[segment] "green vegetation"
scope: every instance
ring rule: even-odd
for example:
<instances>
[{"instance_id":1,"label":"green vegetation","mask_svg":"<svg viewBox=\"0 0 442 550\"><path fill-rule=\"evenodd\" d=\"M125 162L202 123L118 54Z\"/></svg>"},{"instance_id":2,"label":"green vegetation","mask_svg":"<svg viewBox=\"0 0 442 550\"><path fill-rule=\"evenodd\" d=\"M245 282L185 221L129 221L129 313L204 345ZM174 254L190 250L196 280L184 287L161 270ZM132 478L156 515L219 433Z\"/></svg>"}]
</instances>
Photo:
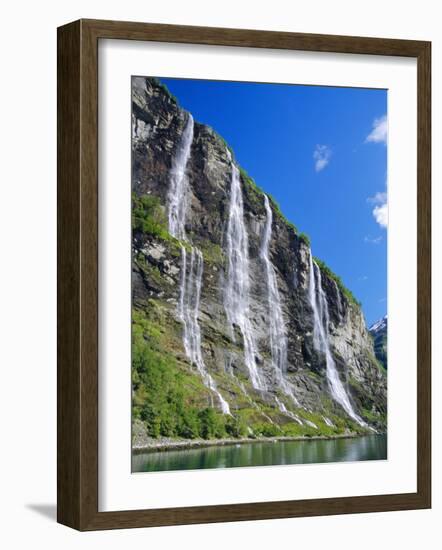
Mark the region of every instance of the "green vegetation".
<instances>
[{"instance_id":1,"label":"green vegetation","mask_svg":"<svg viewBox=\"0 0 442 550\"><path fill-rule=\"evenodd\" d=\"M218 244L207 239L200 242L199 246L203 254L204 260L206 263L222 266L224 262L224 253L222 247Z\"/></svg>"},{"instance_id":2,"label":"green vegetation","mask_svg":"<svg viewBox=\"0 0 442 550\"><path fill-rule=\"evenodd\" d=\"M132 370L133 416L142 420L145 424L150 437L172 437L191 438L202 437L206 439L225 437L227 433L225 417L213 409L201 405L208 400L207 391L198 374L182 367L164 344L163 330L142 312L134 309L132 320Z\"/></svg>"},{"instance_id":3,"label":"green vegetation","mask_svg":"<svg viewBox=\"0 0 442 550\"><path fill-rule=\"evenodd\" d=\"M365 419L372 425L376 425L380 422L385 423L386 419L385 415L381 415L373 413L371 410L366 409L362 409L362 414Z\"/></svg>"},{"instance_id":4,"label":"green vegetation","mask_svg":"<svg viewBox=\"0 0 442 550\"><path fill-rule=\"evenodd\" d=\"M299 234L299 237L309 248L311 245L310 237L305 233L303 232Z\"/></svg>"},{"instance_id":5,"label":"green vegetation","mask_svg":"<svg viewBox=\"0 0 442 550\"><path fill-rule=\"evenodd\" d=\"M387 376L387 369L386 367L378 357L374 357L373 360L375 363L378 369L383 375Z\"/></svg>"},{"instance_id":6,"label":"green vegetation","mask_svg":"<svg viewBox=\"0 0 442 550\"><path fill-rule=\"evenodd\" d=\"M278 203L271 194L267 193L267 195L276 212L287 226L291 228L295 234L295 235L299 235L299 233L298 229L295 225L295 224L288 220L287 219L282 212Z\"/></svg>"},{"instance_id":7,"label":"green vegetation","mask_svg":"<svg viewBox=\"0 0 442 550\"><path fill-rule=\"evenodd\" d=\"M184 246L189 253L191 249L191 245L186 241L182 241L177 239L170 234L168 230L168 222L164 208L158 196L146 195L138 196L132 193L132 229L151 236L164 242L167 246L169 255L175 258L181 257L181 247ZM139 254L136 258L137 263L148 271L150 268L143 255Z\"/></svg>"},{"instance_id":8,"label":"green vegetation","mask_svg":"<svg viewBox=\"0 0 442 550\"><path fill-rule=\"evenodd\" d=\"M157 78L155 77L151 78L151 80L160 88L172 102L173 103L177 106L179 105L177 98L170 91L166 85Z\"/></svg>"},{"instance_id":9,"label":"green vegetation","mask_svg":"<svg viewBox=\"0 0 442 550\"><path fill-rule=\"evenodd\" d=\"M244 183L249 186L255 191L259 193L260 195L264 194L264 191L257 185L255 181L247 172L244 168L240 167L239 168L240 175Z\"/></svg>"},{"instance_id":10,"label":"green vegetation","mask_svg":"<svg viewBox=\"0 0 442 550\"><path fill-rule=\"evenodd\" d=\"M320 415L315 414L304 411L298 411L298 416L302 419L308 420L314 423L317 427L306 425L301 425L293 421L288 421L279 425L268 422L255 423L253 426L253 432L256 437L312 437L319 436L332 437L344 433L347 427L344 423L338 424L336 423L335 427L328 426Z\"/></svg>"},{"instance_id":11,"label":"green vegetation","mask_svg":"<svg viewBox=\"0 0 442 550\"><path fill-rule=\"evenodd\" d=\"M361 307L361 302L357 300L353 294L344 284L341 278L332 271L325 263L325 262L316 257L314 259L317 264L321 270L323 272L337 283L338 287L347 299L356 306Z\"/></svg>"},{"instance_id":12,"label":"green vegetation","mask_svg":"<svg viewBox=\"0 0 442 550\"><path fill-rule=\"evenodd\" d=\"M142 232L159 238L163 240L170 240L172 238L167 229L167 220L165 212L158 197L150 195L144 195L140 197L133 194L132 197L132 228Z\"/></svg>"},{"instance_id":13,"label":"green vegetation","mask_svg":"<svg viewBox=\"0 0 442 550\"><path fill-rule=\"evenodd\" d=\"M132 193L132 229L158 239L168 245L168 252L171 256L176 258L181 255L180 246L184 246L190 252L190 244L184 241L180 241L172 236L168 230L168 222L164 208L158 196L146 195L138 196ZM135 258L140 265L148 268L145 259L141 254Z\"/></svg>"},{"instance_id":14,"label":"green vegetation","mask_svg":"<svg viewBox=\"0 0 442 550\"><path fill-rule=\"evenodd\" d=\"M155 284L161 288L165 285L165 281L161 272L158 267L148 262L144 254L138 252L134 259L136 264L148 277L150 282Z\"/></svg>"}]
</instances>

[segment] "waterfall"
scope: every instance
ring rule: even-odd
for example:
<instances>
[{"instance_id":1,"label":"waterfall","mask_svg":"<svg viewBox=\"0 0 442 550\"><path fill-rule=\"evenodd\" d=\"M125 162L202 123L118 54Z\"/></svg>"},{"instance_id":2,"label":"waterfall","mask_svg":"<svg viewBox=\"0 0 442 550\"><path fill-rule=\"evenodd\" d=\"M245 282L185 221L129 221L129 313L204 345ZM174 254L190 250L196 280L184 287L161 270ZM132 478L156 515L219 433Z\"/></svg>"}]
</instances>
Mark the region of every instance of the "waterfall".
<instances>
[{"instance_id":1,"label":"waterfall","mask_svg":"<svg viewBox=\"0 0 442 550\"><path fill-rule=\"evenodd\" d=\"M169 215L168 213L169 231L171 235L181 240L186 240L185 229L185 221L187 210L188 179L186 173L186 168L190 155L194 131L194 123L192 115L189 112L187 121L178 146L178 150L172 161L172 166L170 174L170 183L168 195Z\"/></svg>"},{"instance_id":2,"label":"waterfall","mask_svg":"<svg viewBox=\"0 0 442 550\"><path fill-rule=\"evenodd\" d=\"M257 410L270 424L275 425L275 422L258 406L257 402L252 399L247 391L243 382L238 380L238 384L241 390L246 398L249 402L251 406Z\"/></svg>"},{"instance_id":3,"label":"waterfall","mask_svg":"<svg viewBox=\"0 0 442 550\"><path fill-rule=\"evenodd\" d=\"M336 292L337 302L337 306L338 314L340 322L341 322L343 314L343 308L341 296L341 293L337 283L334 279L333 281L335 286Z\"/></svg>"},{"instance_id":4,"label":"waterfall","mask_svg":"<svg viewBox=\"0 0 442 550\"><path fill-rule=\"evenodd\" d=\"M322 416L323 419L326 425L330 427L335 428L334 424L332 422L328 417L324 416Z\"/></svg>"},{"instance_id":5,"label":"waterfall","mask_svg":"<svg viewBox=\"0 0 442 550\"><path fill-rule=\"evenodd\" d=\"M244 347L244 359L253 387L259 390L265 390L265 384L258 371L256 363L257 348L250 320L249 297L249 275L248 236L244 221L244 213L239 171L236 165L232 162L230 198L227 233L226 238L226 250L228 261L228 267L227 278L224 291L224 306L228 322L231 328L232 337L234 340L234 327L237 326L242 334ZM230 153L228 153L229 159L231 159Z\"/></svg>"},{"instance_id":6,"label":"waterfall","mask_svg":"<svg viewBox=\"0 0 442 550\"><path fill-rule=\"evenodd\" d=\"M291 411L288 410L282 401L276 396L275 395L275 399L279 409L282 413L296 421L298 424L303 425L303 421L295 414ZM305 420L305 422L309 423L309 421Z\"/></svg>"},{"instance_id":7,"label":"waterfall","mask_svg":"<svg viewBox=\"0 0 442 550\"><path fill-rule=\"evenodd\" d=\"M187 244L187 248L190 248L190 261L187 260L187 250L185 245L181 243L181 266L180 289L178 305L178 315L183 325L183 342L186 355L197 368L206 387L216 394L220 404L221 409L224 414L230 414L229 406L220 393L213 378L208 372L203 359L201 348L201 332L198 319L203 272L203 257L201 251L196 247ZM189 113L188 119L179 144L177 153L173 159L170 177L170 184L168 196L169 212L169 231L172 236L182 241L187 241L185 229L185 222L187 211L188 182L186 172L186 167L190 156L194 125L192 117Z\"/></svg>"},{"instance_id":8,"label":"waterfall","mask_svg":"<svg viewBox=\"0 0 442 550\"><path fill-rule=\"evenodd\" d=\"M264 195L264 202L266 214L266 221L260 251L260 256L264 265L267 283L267 295L269 318L269 333L273 372L274 372L278 386L292 399L297 407L299 403L294 395L289 383L286 378L287 364L287 350L288 346L285 323L283 317L280 296L277 284L276 273L269 256L269 249L272 233L273 214L269 202L267 195ZM277 399L278 406L282 413L288 414L288 412L283 403Z\"/></svg>"},{"instance_id":9,"label":"waterfall","mask_svg":"<svg viewBox=\"0 0 442 550\"><path fill-rule=\"evenodd\" d=\"M367 425L355 412L340 378L332 354L329 343L329 314L326 296L323 290L321 272L318 266L313 260L312 255L310 250L309 291L309 298L314 316L313 342L316 350L324 354L326 359L326 374L332 396L342 407L350 417L360 425L366 427Z\"/></svg>"},{"instance_id":10,"label":"waterfall","mask_svg":"<svg viewBox=\"0 0 442 550\"><path fill-rule=\"evenodd\" d=\"M287 339L280 298L275 271L269 257L269 245L272 233L272 223L273 217L269 202L267 195L264 195L264 201L266 213L266 222L260 252L260 256L264 264L267 282L269 314L269 328L270 346L273 366L283 377L287 368Z\"/></svg>"},{"instance_id":11,"label":"waterfall","mask_svg":"<svg viewBox=\"0 0 442 550\"><path fill-rule=\"evenodd\" d=\"M187 252L183 246L183 256L182 271L185 273L184 278L184 283L181 288L179 307L179 316L183 323L183 341L187 357L197 368L202 378L204 383L211 391L217 395L223 414L230 414L229 406L218 390L215 382L207 370L203 358L201 348L201 332L198 320L203 272L203 257L201 251L195 247L191 247L188 273L186 273L187 267Z\"/></svg>"}]
</instances>

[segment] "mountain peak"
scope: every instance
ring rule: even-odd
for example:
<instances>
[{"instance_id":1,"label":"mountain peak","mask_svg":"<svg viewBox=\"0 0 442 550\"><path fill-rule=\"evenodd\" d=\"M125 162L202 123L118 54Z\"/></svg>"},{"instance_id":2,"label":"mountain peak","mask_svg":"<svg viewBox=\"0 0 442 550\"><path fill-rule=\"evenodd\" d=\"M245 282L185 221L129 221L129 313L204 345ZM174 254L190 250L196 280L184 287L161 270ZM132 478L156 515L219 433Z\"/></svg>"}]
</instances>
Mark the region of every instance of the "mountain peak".
<instances>
[{"instance_id":1,"label":"mountain peak","mask_svg":"<svg viewBox=\"0 0 442 550\"><path fill-rule=\"evenodd\" d=\"M387 328L388 320L388 314L386 314L380 319L371 325L368 330L372 333L376 333Z\"/></svg>"}]
</instances>

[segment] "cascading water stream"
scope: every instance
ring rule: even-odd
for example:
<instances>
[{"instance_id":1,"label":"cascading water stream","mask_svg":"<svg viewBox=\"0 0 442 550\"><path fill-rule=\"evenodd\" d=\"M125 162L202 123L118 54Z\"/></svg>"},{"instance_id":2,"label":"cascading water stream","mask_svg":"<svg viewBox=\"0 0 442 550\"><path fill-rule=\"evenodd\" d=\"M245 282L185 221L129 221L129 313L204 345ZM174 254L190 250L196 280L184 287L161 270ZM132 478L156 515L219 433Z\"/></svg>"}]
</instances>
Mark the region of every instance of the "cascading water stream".
<instances>
[{"instance_id":1,"label":"cascading water stream","mask_svg":"<svg viewBox=\"0 0 442 550\"><path fill-rule=\"evenodd\" d=\"M334 428L335 426L329 418L325 416L322 416L323 419L326 425L330 427Z\"/></svg>"},{"instance_id":2,"label":"cascading water stream","mask_svg":"<svg viewBox=\"0 0 442 550\"><path fill-rule=\"evenodd\" d=\"M275 269L270 259L269 253L269 249L272 233L273 214L269 202L267 195L264 195L264 202L266 214L266 221L260 251L260 257L264 265L267 283L268 308L269 316L269 333L273 372L275 376L277 385L282 389L284 393L290 397L297 407L299 404L286 378L287 366L287 349L288 347L286 329L282 309L280 296L277 284ZM286 407L278 398L277 400L279 409L286 414L288 414Z\"/></svg>"},{"instance_id":3,"label":"cascading water stream","mask_svg":"<svg viewBox=\"0 0 442 550\"><path fill-rule=\"evenodd\" d=\"M168 204L169 208L168 215L168 225L170 234L180 240L186 240L185 227L185 221L187 210L187 201L188 181L186 173L186 167L190 156L194 130L194 123L192 115L189 112L187 122L183 131L180 142L178 144L178 149L172 161L172 166L170 174L170 182L168 194Z\"/></svg>"},{"instance_id":4,"label":"cascading water stream","mask_svg":"<svg viewBox=\"0 0 442 550\"><path fill-rule=\"evenodd\" d=\"M271 417L266 414L258 405L257 402L252 399L247 391L246 387L242 381L238 380L238 385L246 398L252 407L256 409L270 424L275 425L275 424Z\"/></svg>"},{"instance_id":5,"label":"cascading water stream","mask_svg":"<svg viewBox=\"0 0 442 550\"><path fill-rule=\"evenodd\" d=\"M341 293L338 286L337 282L334 279L333 281L335 287L337 302L337 307L340 323L343 315L343 308L341 296Z\"/></svg>"},{"instance_id":6,"label":"cascading water stream","mask_svg":"<svg viewBox=\"0 0 442 550\"><path fill-rule=\"evenodd\" d=\"M314 261L310 250L309 289L309 298L314 316L313 342L316 350L324 354L326 359L326 374L332 396L343 408L350 417L362 426L367 427L367 425L355 412L340 378L330 349L328 328L329 324L329 314L327 301L325 293L322 287L322 279L320 269Z\"/></svg>"},{"instance_id":7,"label":"cascading water stream","mask_svg":"<svg viewBox=\"0 0 442 550\"><path fill-rule=\"evenodd\" d=\"M275 400L277 404L279 409L282 413L296 421L299 425L303 425L303 421L294 413L293 412L288 410L283 402L276 396L275 395ZM309 423L310 422L304 419L304 421ZM313 426L317 428L317 427L318 426L314 425ZM312 422L311 425L313 424Z\"/></svg>"},{"instance_id":8,"label":"cascading water stream","mask_svg":"<svg viewBox=\"0 0 442 550\"><path fill-rule=\"evenodd\" d=\"M231 329L232 338L234 339L234 327L237 326L242 334L244 347L244 359L253 387L259 390L266 390L265 382L261 377L256 364L257 350L252 326L250 320L249 293L250 292L249 273L248 237L244 219L243 203L239 171L233 161L231 165L232 169L228 223L226 237L226 252L228 260L228 266L226 282L224 292L224 306L228 322ZM227 155L231 161L230 151Z\"/></svg>"},{"instance_id":9,"label":"cascading water stream","mask_svg":"<svg viewBox=\"0 0 442 550\"><path fill-rule=\"evenodd\" d=\"M260 252L260 256L264 264L267 282L269 314L269 330L270 346L273 366L278 373L279 378L283 377L287 368L287 339L285 326L275 271L269 257L269 245L272 233L272 225L273 217L269 202L267 195L264 195L264 201L266 213L266 222Z\"/></svg>"},{"instance_id":10,"label":"cascading water stream","mask_svg":"<svg viewBox=\"0 0 442 550\"><path fill-rule=\"evenodd\" d=\"M204 383L211 391L217 395L223 414L230 414L229 406L218 390L214 380L207 371L203 358L201 348L201 332L198 320L203 272L203 257L201 252L197 247L192 247L190 253L190 259L187 278L182 288L182 300L180 299L179 305L180 309L179 314L183 322L183 340L186 353L191 362L195 364L202 378ZM183 263L182 268L184 272L187 270L187 252L183 246Z\"/></svg>"},{"instance_id":11,"label":"cascading water stream","mask_svg":"<svg viewBox=\"0 0 442 550\"><path fill-rule=\"evenodd\" d=\"M201 251L196 247L187 245L190 250L190 259L188 263L186 246L181 243L181 254L182 262L181 267L180 290L178 306L178 315L183 324L183 342L186 354L189 359L197 368L205 384L218 398L222 412L226 414L230 414L229 406L220 393L213 378L208 372L203 359L201 348L201 332L198 320L203 272L203 257ZM170 186L168 195L169 213L168 217L170 234L181 241L187 241L185 226L187 206L188 182L186 172L186 168L190 155L193 138L193 131L194 125L192 117L189 113L188 119L179 144L177 153L173 159L170 180Z\"/></svg>"}]
</instances>

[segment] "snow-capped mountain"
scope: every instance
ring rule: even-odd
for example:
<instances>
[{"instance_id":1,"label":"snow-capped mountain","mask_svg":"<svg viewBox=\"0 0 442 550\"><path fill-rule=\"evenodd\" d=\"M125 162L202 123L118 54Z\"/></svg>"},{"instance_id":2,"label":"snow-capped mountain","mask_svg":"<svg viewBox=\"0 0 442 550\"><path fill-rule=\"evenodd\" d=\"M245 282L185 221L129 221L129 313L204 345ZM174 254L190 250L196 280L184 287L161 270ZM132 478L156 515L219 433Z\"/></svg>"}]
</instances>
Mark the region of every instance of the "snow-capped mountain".
<instances>
[{"instance_id":1,"label":"snow-capped mountain","mask_svg":"<svg viewBox=\"0 0 442 550\"><path fill-rule=\"evenodd\" d=\"M388 315L386 315L380 319L373 324L373 325L369 327L369 331L373 334L375 334L383 330L387 330L388 319Z\"/></svg>"}]
</instances>

